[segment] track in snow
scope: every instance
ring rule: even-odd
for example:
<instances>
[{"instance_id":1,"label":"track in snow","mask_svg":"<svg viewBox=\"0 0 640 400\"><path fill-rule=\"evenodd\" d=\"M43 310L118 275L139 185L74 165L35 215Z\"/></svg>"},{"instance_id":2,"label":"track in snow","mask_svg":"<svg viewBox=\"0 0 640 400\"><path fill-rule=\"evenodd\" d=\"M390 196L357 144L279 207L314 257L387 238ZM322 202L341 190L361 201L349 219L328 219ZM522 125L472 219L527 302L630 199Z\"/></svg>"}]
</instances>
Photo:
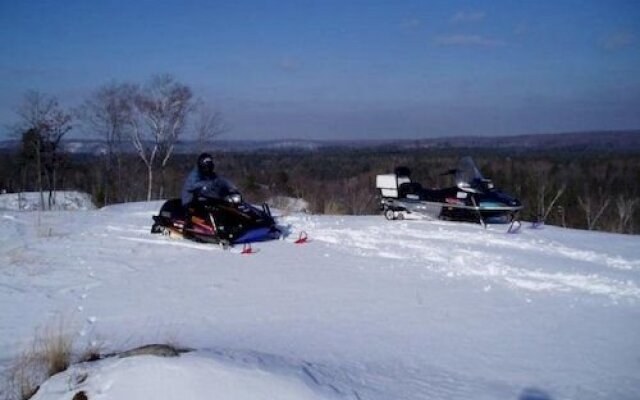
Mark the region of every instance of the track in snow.
<instances>
[{"instance_id":1,"label":"track in snow","mask_svg":"<svg viewBox=\"0 0 640 400\"><path fill-rule=\"evenodd\" d=\"M493 225L487 231L474 224L459 224L437 221L425 221L389 222L380 218L378 222L365 216L367 224L349 225L358 218L342 220L298 218L290 222L301 224L306 229L314 232L314 239L337 246L341 251L354 252L363 256L389 259L391 266L403 261L449 277L480 277L491 283L507 285L516 288L535 291L583 292L590 294L607 296L614 300L621 299L640 300L640 289L634 281L628 279L628 272L640 273L640 260L610 253L596 238L594 242L604 249L599 251L566 244L572 243L571 236L588 236L589 233L549 227L541 229L523 228L520 234L506 234L506 225ZM568 240L564 243L547 237L548 232L565 236ZM618 236L629 243L627 250L631 250L637 237Z\"/></svg>"}]
</instances>

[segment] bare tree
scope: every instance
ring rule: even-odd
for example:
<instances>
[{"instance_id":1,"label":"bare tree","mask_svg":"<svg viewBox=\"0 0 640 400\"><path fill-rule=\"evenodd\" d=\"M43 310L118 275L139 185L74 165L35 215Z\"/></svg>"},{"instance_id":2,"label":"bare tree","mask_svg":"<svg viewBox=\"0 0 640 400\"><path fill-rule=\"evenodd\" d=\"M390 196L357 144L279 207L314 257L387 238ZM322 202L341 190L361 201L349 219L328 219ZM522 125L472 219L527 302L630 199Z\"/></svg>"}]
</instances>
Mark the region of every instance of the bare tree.
<instances>
[{"instance_id":1,"label":"bare tree","mask_svg":"<svg viewBox=\"0 0 640 400\"><path fill-rule=\"evenodd\" d=\"M45 167L45 171L49 181L49 199L48 197L49 209L55 202L55 193L57 189L57 173L60 161L61 141L64 135L72 129L72 115L57 107L53 112L47 128L44 132Z\"/></svg>"},{"instance_id":2,"label":"bare tree","mask_svg":"<svg viewBox=\"0 0 640 400\"><path fill-rule=\"evenodd\" d=\"M370 188L373 184L373 179L366 174L357 176L347 179L344 183L344 197L348 213L354 215L364 215L368 213L375 198Z\"/></svg>"},{"instance_id":3,"label":"bare tree","mask_svg":"<svg viewBox=\"0 0 640 400\"><path fill-rule=\"evenodd\" d=\"M103 203L107 204L111 201L109 188L115 185L115 193L120 193L123 179L122 156L122 142L131 122L132 104L133 95L138 90L135 86L128 84L119 84L111 83L101 87L86 100L80 110L80 116L92 133L97 133L105 140L106 148L104 156L105 179L102 185Z\"/></svg>"},{"instance_id":4,"label":"bare tree","mask_svg":"<svg viewBox=\"0 0 640 400\"><path fill-rule=\"evenodd\" d=\"M47 96L35 91L31 91L26 93L20 106L17 111L20 121L18 125L19 131L25 133L30 132L33 138L29 141L30 145L37 147L36 155L37 161L38 186L41 194L41 208L44 204L42 178L43 173L47 176L49 193L48 204L50 209L55 200L55 195L57 180L57 171L59 160L60 143L65 134L72 130L72 116L61 107L55 97Z\"/></svg>"},{"instance_id":5,"label":"bare tree","mask_svg":"<svg viewBox=\"0 0 640 400\"><path fill-rule=\"evenodd\" d=\"M631 228L631 224L634 213L637 206L640 202L640 199L636 197L635 198L627 197L619 195L616 202L618 216L619 218L618 228L618 232L623 233L633 233Z\"/></svg>"},{"instance_id":6,"label":"bare tree","mask_svg":"<svg viewBox=\"0 0 640 400\"><path fill-rule=\"evenodd\" d=\"M35 169L36 183L40 196L40 209L44 209L44 198L42 174L42 137L37 128L31 128L22 134L21 141L21 158L23 162L21 167L22 173L22 186L23 190L28 187L28 165L35 161ZM20 207L23 205L20 201Z\"/></svg>"},{"instance_id":7,"label":"bare tree","mask_svg":"<svg viewBox=\"0 0 640 400\"><path fill-rule=\"evenodd\" d=\"M551 163L547 161L537 162L537 166L535 176L537 212L537 218L542 222L546 222L554 206L566 190L566 181L563 181L559 186L555 187L550 175L552 167Z\"/></svg>"},{"instance_id":8,"label":"bare tree","mask_svg":"<svg viewBox=\"0 0 640 400\"><path fill-rule=\"evenodd\" d=\"M602 188L599 189L599 195L597 196L592 193L585 187L584 194L578 197L578 203L581 209L584 211L588 229L593 230L602 215L609 205L611 199L604 195Z\"/></svg>"},{"instance_id":9,"label":"bare tree","mask_svg":"<svg viewBox=\"0 0 640 400\"><path fill-rule=\"evenodd\" d=\"M199 147L203 147L210 143L213 139L227 131L227 128L224 123L221 113L200 101L195 110L195 114L193 124L193 128Z\"/></svg>"},{"instance_id":10,"label":"bare tree","mask_svg":"<svg viewBox=\"0 0 640 400\"><path fill-rule=\"evenodd\" d=\"M558 201L566 189L566 183L562 183L559 187L550 192L553 196L548 204L545 204L545 197L547 190L546 185L540 188L539 195L540 214L542 217L542 221L545 222L557 201Z\"/></svg>"},{"instance_id":11,"label":"bare tree","mask_svg":"<svg viewBox=\"0 0 640 400\"><path fill-rule=\"evenodd\" d=\"M173 153L174 147L183 131L189 114L193 110L192 93L189 87L176 81L173 77L166 75L153 77L149 83L134 96L135 111L130 119L131 123L131 139L139 155L147 169L147 201L151 200L155 168L160 168L160 182L159 197L164 196L164 174L165 168Z\"/></svg>"}]
</instances>

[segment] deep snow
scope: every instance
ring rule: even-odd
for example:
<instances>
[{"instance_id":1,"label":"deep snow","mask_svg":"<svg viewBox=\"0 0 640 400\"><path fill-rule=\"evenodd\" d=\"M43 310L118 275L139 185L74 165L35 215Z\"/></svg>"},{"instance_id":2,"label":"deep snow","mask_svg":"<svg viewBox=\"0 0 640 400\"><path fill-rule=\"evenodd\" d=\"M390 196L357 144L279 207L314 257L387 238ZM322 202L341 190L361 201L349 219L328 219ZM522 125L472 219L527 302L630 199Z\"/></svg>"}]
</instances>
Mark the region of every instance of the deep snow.
<instances>
[{"instance_id":1,"label":"deep snow","mask_svg":"<svg viewBox=\"0 0 640 400\"><path fill-rule=\"evenodd\" d=\"M35 328L60 315L65 316L79 341L100 340L112 351L150 342L175 341L199 350L177 359L132 358L77 366L48 382L37 399L70 398L69 378L77 368L92 371L83 387L91 398L119 399L158 384L193 390L190 397L255 398L266 390L276 398L421 399L640 399L640 237L555 228L531 229L525 226L518 235L505 234L506 227L429 221L386 221L382 216L352 217L293 215L282 219L293 226L294 234L285 240L258 244L259 254L242 256L237 248L226 252L216 247L148 234L152 216L160 202L117 205L94 211L32 213L4 211L0 213L0 355L3 367L31 339ZM305 245L293 245L295 232L306 230L313 241ZM166 389L152 396L157 399L184 398Z\"/></svg>"}]
</instances>

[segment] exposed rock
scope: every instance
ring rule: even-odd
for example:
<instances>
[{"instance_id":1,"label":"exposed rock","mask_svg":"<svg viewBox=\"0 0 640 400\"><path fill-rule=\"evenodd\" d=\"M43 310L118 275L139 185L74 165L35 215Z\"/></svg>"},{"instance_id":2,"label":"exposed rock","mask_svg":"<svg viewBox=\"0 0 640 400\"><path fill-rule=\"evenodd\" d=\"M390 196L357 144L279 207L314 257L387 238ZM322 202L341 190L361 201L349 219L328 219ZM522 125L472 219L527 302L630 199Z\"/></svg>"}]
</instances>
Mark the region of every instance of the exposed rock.
<instances>
[{"instance_id":1,"label":"exposed rock","mask_svg":"<svg viewBox=\"0 0 640 400\"><path fill-rule=\"evenodd\" d=\"M174 346L166 344L151 344L142 346L129 350L122 352L117 355L121 358L143 355L153 355L163 357L176 357L183 353L191 351L191 349L182 348L178 348Z\"/></svg>"},{"instance_id":2,"label":"exposed rock","mask_svg":"<svg viewBox=\"0 0 640 400\"><path fill-rule=\"evenodd\" d=\"M88 397L84 391L79 391L73 396L72 400L88 400Z\"/></svg>"}]
</instances>

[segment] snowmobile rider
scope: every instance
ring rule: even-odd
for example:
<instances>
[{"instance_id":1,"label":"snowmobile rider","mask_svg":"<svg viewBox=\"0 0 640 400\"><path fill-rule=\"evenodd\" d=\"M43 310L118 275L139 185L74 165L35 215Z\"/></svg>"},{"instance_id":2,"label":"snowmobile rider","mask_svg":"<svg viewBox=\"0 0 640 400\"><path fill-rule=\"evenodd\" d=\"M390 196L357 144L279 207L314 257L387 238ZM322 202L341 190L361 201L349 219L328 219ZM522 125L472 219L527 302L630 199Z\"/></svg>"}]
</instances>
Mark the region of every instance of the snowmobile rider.
<instances>
[{"instance_id":1,"label":"snowmobile rider","mask_svg":"<svg viewBox=\"0 0 640 400\"><path fill-rule=\"evenodd\" d=\"M182 189L181 197L182 205L187 209L197 208L202 201L207 199L226 200L228 196L236 194L239 196L237 189L225 179L218 176L215 172L215 166L212 155L208 153L201 153L198 158L196 167L190 173L187 177Z\"/></svg>"}]
</instances>

